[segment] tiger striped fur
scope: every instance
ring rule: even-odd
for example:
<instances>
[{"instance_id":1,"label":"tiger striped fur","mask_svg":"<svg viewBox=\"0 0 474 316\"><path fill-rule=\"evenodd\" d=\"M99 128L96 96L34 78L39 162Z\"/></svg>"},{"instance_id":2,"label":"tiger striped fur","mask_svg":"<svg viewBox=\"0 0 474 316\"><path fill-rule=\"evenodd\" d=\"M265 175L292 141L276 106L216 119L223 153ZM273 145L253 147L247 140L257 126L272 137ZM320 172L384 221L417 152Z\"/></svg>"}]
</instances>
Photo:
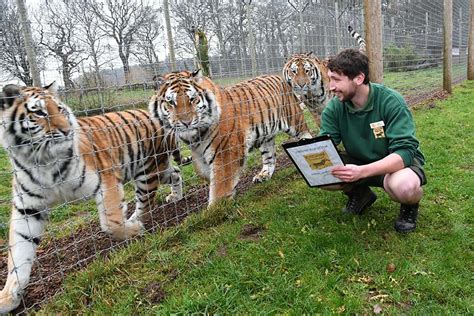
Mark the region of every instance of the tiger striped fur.
<instances>
[{"instance_id":1,"label":"tiger striped fur","mask_svg":"<svg viewBox=\"0 0 474 316\"><path fill-rule=\"evenodd\" d=\"M165 129L170 129L184 142L188 144L192 151L192 159L198 174L210 181L209 204L212 204L219 199L233 196L238 182L241 170L244 165L249 152L254 148L259 148L262 154L263 168L253 179L255 183L270 179L275 169L276 158L275 151L275 135L281 131L298 138L311 138L310 134L297 100L289 88L279 76L261 76L224 89L218 86L199 71L193 73L185 71L178 73L170 73L158 79L158 89L150 101L149 110Z\"/></svg>"},{"instance_id":2,"label":"tiger striped fur","mask_svg":"<svg viewBox=\"0 0 474 316\"><path fill-rule=\"evenodd\" d=\"M329 80L327 64L328 60L321 60L311 53L293 54L287 61L282 70L285 81L290 85L292 90L295 95L309 110L317 124L320 124L321 115L326 105L333 96L329 88ZM365 52L366 47L366 43L359 33L355 32L349 25L348 30L351 35L357 42L361 51Z\"/></svg>"},{"instance_id":3,"label":"tiger striped fur","mask_svg":"<svg viewBox=\"0 0 474 316\"><path fill-rule=\"evenodd\" d=\"M175 139L171 134L166 135L156 120L151 120L148 112L141 110L132 110L76 119L70 109L57 98L54 85L42 89L34 87L22 88L12 85L4 87L0 102L1 125L0 132L3 146L7 151L14 169L12 188L12 207L9 231L8 276L4 287L0 294L0 313L6 313L17 307L21 300L22 293L29 281L31 270L51 208L56 204L84 200L94 197L98 208L101 228L115 238L122 239L137 235L142 231L141 214L151 210L158 185L165 183L171 185L172 191L166 200L173 201L182 198L182 183L179 169L172 166L169 157L171 153L179 160ZM127 204L124 198L124 183L134 179L136 206L134 214L127 219Z\"/></svg>"}]
</instances>

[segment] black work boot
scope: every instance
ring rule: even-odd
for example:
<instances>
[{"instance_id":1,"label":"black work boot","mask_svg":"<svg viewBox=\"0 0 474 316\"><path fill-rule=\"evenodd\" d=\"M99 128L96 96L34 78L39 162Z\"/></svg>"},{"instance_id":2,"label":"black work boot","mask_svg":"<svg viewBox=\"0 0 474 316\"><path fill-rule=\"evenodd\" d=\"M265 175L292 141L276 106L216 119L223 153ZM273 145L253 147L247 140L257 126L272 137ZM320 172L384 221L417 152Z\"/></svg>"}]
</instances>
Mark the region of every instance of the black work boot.
<instances>
[{"instance_id":1,"label":"black work boot","mask_svg":"<svg viewBox=\"0 0 474 316\"><path fill-rule=\"evenodd\" d=\"M349 197L345 208L343 208L343 212L347 213L360 215L367 208L375 202L377 198L376 194L367 186L356 186L349 191L344 193Z\"/></svg>"},{"instance_id":2,"label":"black work boot","mask_svg":"<svg viewBox=\"0 0 474 316\"><path fill-rule=\"evenodd\" d=\"M416 226L417 217L418 215L419 203L411 205L405 204L401 204L400 209L400 213L398 218L395 223L395 228L397 232L406 233L415 230Z\"/></svg>"}]
</instances>

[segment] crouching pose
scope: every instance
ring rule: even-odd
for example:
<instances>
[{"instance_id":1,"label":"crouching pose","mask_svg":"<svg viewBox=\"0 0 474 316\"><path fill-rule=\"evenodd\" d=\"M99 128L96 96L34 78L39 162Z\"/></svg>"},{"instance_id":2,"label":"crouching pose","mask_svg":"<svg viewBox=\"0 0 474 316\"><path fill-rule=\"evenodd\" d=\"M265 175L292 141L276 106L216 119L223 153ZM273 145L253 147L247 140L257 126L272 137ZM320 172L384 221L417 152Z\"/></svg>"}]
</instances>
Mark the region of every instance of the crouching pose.
<instances>
[{"instance_id":1,"label":"crouching pose","mask_svg":"<svg viewBox=\"0 0 474 316\"><path fill-rule=\"evenodd\" d=\"M397 92L382 85L370 82L368 57L356 49L347 49L330 59L328 64L330 83L330 89L335 95L323 112L320 135L330 135L337 145L342 142L347 153L343 158L347 165L334 167L331 173L346 183L341 188L349 198L344 211L353 214L360 214L376 200L376 194L368 187L373 186L382 187L394 201L400 203L400 212L394 228L399 232L410 232L415 230L420 201L423 194L422 186L427 182L423 168L424 157L419 147L419 142L415 136L415 127L411 112L402 96Z\"/></svg>"},{"instance_id":2,"label":"crouching pose","mask_svg":"<svg viewBox=\"0 0 474 316\"><path fill-rule=\"evenodd\" d=\"M171 185L172 191L167 200L176 200L182 197L181 176L179 170L171 165L170 154L179 158L175 140L172 136L166 136L158 123L152 120L146 111L134 110L76 119L69 108L57 99L54 84L43 89L32 87L21 89L14 85L6 85L0 98L1 132L2 143L8 154L14 169L12 189L12 210L9 231L8 266L8 276L3 289L0 293L0 313L11 311L20 304L22 291L28 284L33 263L51 207L59 203L82 200L94 197L98 208L101 228L115 238L124 239L139 234L143 226L140 220L142 213L151 209L158 185L164 183ZM130 218L126 219L127 205L124 199L124 183L130 180L135 181L136 211Z\"/></svg>"},{"instance_id":3,"label":"crouching pose","mask_svg":"<svg viewBox=\"0 0 474 316\"><path fill-rule=\"evenodd\" d=\"M150 101L149 110L165 129L170 129L184 142L191 146L193 164L199 174L210 182L209 205L218 199L233 196L241 170L250 151L254 148L259 148L262 154L263 168L254 178L254 183L270 179L275 169L276 158L275 151L275 137L280 131L299 138L311 138L310 134L297 100L279 76L263 76L223 89L206 77L202 76L201 71L192 72L171 73L157 79L157 91Z\"/></svg>"}]
</instances>

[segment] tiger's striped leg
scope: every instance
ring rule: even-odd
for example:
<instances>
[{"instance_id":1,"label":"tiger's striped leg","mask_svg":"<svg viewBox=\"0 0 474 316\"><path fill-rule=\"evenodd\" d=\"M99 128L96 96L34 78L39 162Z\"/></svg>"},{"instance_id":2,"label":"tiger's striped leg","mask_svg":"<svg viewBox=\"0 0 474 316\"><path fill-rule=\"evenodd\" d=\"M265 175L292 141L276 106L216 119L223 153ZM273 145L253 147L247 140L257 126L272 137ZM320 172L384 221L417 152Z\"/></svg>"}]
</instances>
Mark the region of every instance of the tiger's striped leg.
<instances>
[{"instance_id":1,"label":"tiger's striped leg","mask_svg":"<svg viewBox=\"0 0 474 316\"><path fill-rule=\"evenodd\" d=\"M181 173L179 168L170 165L170 167L164 172L159 173L160 184L169 184L171 187L171 192L166 198L166 202L174 202L179 200L183 198L182 185L182 178Z\"/></svg>"},{"instance_id":2,"label":"tiger's striped leg","mask_svg":"<svg viewBox=\"0 0 474 316\"><path fill-rule=\"evenodd\" d=\"M260 183L270 179L275 171L276 160L275 147L275 139L273 138L265 142L260 146L260 151L262 155L262 160L263 166L261 170L258 174L254 176L253 181L255 183Z\"/></svg>"},{"instance_id":3,"label":"tiger's striped leg","mask_svg":"<svg viewBox=\"0 0 474 316\"><path fill-rule=\"evenodd\" d=\"M136 219L141 220L143 214L150 211L154 203L154 197L155 197L158 184L169 184L171 187L171 193L166 198L166 202L176 201L182 198L182 180L179 168L170 165L169 168L164 171L159 172L157 178L153 177L139 178L135 179L136 191L136 207L135 211L129 219L129 221Z\"/></svg>"},{"instance_id":4,"label":"tiger's striped leg","mask_svg":"<svg viewBox=\"0 0 474 316\"><path fill-rule=\"evenodd\" d=\"M32 266L36 256L36 250L40 242L41 238L47 219L47 211L34 209L35 208L22 209L13 207L12 214L9 230L8 276L4 287L0 294L0 314L6 313L18 307L21 301L22 292L29 282Z\"/></svg>"},{"instance_id":5,"label":"tiger's striped leg","mask_svg":"<svg viewBox=\"0 0 474 316\"><path fill-rule=\"evenodd\" d=\"M117 239L125 239L140 234L143 229L142 223L136 218L126 220L127 204L124 199L124 195L123 184L118 181L116 177L112 174L105 173L101 178L102 181L100 189L96 195L96 201L98 208L101 227L103 231L110 234Z\"/></svg>"}]
</instances>

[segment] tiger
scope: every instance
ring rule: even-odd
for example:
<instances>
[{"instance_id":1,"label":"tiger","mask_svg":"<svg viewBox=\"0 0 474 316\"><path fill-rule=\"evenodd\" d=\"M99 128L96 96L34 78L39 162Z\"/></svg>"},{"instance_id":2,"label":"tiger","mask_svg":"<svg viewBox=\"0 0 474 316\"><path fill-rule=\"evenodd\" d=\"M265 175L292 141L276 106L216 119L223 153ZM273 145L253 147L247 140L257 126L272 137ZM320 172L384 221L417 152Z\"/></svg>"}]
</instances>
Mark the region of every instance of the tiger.
<instances>
[{"instance_id":1,"label":"tiger","mask_svg":"<svg viewBox=\"0 0 474 316\"><path fill-rule=\"evenodd\" d=\"M185 71L166 74L157 78L157 88L149 103L149 111L165 129L172 130L179 139L188 145L192 153L192 160L197 173L209 181L209 206L219 200L233 197L238 183L241 171L251 150L257 148L261 151L263 164L261 171L252 178L254 183L266 181L272 177L276 164L275 141L276 134L281 131L297 138L308 138L312 137L306 124L303 113L289 87L279 75L265 75L225 88L221 88L209 78L203 75L201 69L193 72Z\"/></svg>"},{"instance_id":2,"label":"tiger","mask_svg":"<svg viewBox=\"0 0 474 316\"><path fill-rule=\"evenodd\" d=\"M176 201L182 198L182 179L179 168L171 164L170 155L179 161L180 156L174 135L165 132L146 110L129 110L88 117L76 118L70 108L58 98L57 83L43 88L8 85L4 87L0 101L1 124L0 129L2 145L6 150L13 167L12 194L12 207L9 228L8 277L0 295L0 314L14 310L20 303L22 294L29 281L32 267L40 241L52 207L57 204L84 200L94 197L97 205L101 229L116 239L125 239L140 234L144 228L140 217L152 208L158 184L170 184L171 192L166 198L167 202ZM127 204L124 198L124 183L134 179L136 207L133 214L127 219Z\"/></svg>"},{"instance_id":3,"label":"tiger","mask_svg":"<svg viewBox=\"0 0 474 316\"><path fill-rule=\"evenodd\" d=\"M284 80L290 85L293 92L303 105L308 108L313 117L316 124L320 125L321 116L322 112L329 101L334 96L329 87L329 80L327 63L328 59L321 60L315 56L312 52L307 53L299 53L291 55L285 63L282 71ZM366 43L362 36L353 29L352 26L348 26L348 30L351 36L357 41L360 51L366 52Z\"/></svg>"}]
</instances>

